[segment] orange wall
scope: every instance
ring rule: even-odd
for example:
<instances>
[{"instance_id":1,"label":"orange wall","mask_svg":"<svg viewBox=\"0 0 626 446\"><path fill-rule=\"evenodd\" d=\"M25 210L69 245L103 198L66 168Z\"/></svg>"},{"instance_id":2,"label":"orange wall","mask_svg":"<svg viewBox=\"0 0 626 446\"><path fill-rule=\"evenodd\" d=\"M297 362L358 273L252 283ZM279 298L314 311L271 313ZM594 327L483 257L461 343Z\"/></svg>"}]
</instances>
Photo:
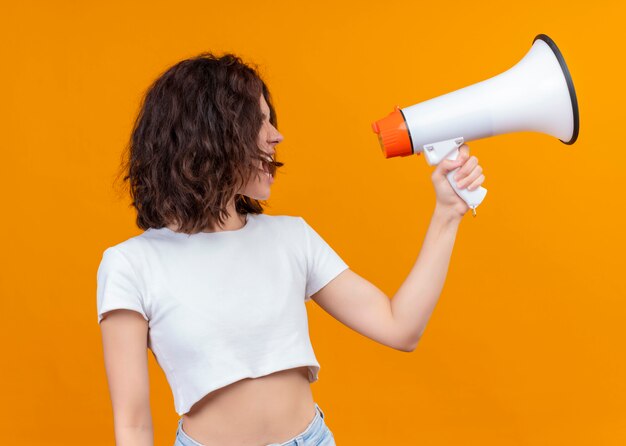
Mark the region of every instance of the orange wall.
<instances>
[{"instance_id":1,"label":"orange wall","mask_svg":"<svg viewBox=\"0 0 626 446\"><path fill-rule=\"evenodd\" d=\"M268 214L303 215L355 270L392 296L405 278L418 254L435 201L428 166L423 157L384 159L369 123L386 115L395 104L407 106L497 75L514 65L528 52L536 33L548 33L562 49L574 79L582 112L579 142L569 147L542 133L506 134L468 144L484 168L489 193L474 219L468 213L461 224L444 291L417 350L409 355L381 346L341 325L313 302L308 304L312 340L323 369L312 388L339 445L626 445L626 388L624 250L624 83L623 1L430 2L404 1L366 2L325 0L312 2L56 2L22 1L4 5L0 15L2 160L0 164L1 211L0 336L3 354L0 429L3 444L113 445L113 424L96 315L96 271L103 249L138 233L128 198L117 196L111 185L143 91L167 66L203 51L232 51L259 65L274 95L284 140L277 152L286 164L273 187ZM150 355L156 445L173 445L177 418L165 377Z\"/></svg>"}]
</instances>

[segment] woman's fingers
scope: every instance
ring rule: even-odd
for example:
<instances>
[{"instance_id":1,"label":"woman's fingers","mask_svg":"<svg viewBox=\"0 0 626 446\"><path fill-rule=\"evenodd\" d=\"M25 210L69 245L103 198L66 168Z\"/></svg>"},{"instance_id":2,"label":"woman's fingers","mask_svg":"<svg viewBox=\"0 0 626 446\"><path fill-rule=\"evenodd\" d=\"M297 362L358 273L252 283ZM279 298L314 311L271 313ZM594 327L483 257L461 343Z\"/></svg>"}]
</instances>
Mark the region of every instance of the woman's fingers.
<instances>
[{"instance_id":1,"label":"woman's fingers","mask_svg":"<svg viewBox=\"0 0 626 446\"><path fill-rule=\"evenodd\" d=\"M459 149L459 155L453 163L458 164L459 162L461 166L454 176L454 179L458 188L462 189L466 187L471 191L481 185L484 180L484 177L482 168L478 163L478 157L469 155L469 148L467 144L463 144Z\"/></svg>"},{"instance_id":2,"label":"woman's fingers","mask_svg":"<svg viewBox=\"0 0 626 446\"><path fill-rule=\"evenodd\" d=\"M484 175L482 174L468 186L468 190L473 190L480 186L484 181Z\"/></svg>"},{"instance_id":3,"label":"woman's fingers","mask_svg":"<svg viewBox=\"0 0 626 446\"><path fill-rule=\"evenodd\" d=\"M459 154L455 160L445 159L440 162L437 167L433 173L433 175L445 175L450 171L462 167L465 162L470 158L469 151L469 147L464 143L459 149Z\"/></svg>"},{"instance_id":4,"label":"woman's fingers","mask_svg":"<svg viewBox=\"0 0 626 446\"><path fill-rule=\"evenodd\" d=\"M471 186L467 189L472 189L476 186L476 182L482 175L483 170L481 166L477 165L466 177L457 182L457 187L461 189L466 188L464 187ZM478 184L482 183L481 180ZM483 179L484 181L484 176Z\"/></svg>"},{"instance_id":5,"label":"woman's fingers","mask_svg":"<svg viewBox=\"0 0 626 446\"><path fill-rule=\"evenodd\" d=\"M469 146L466 144L464 144L459 147L459 154L458 159L464 160L469 159L470 155L469 154Z\"/></svg>"},{"instance_id":6,"label":"woman's fingers","mask_svg":"<svg viewBox=\"0 0 626 446\"><path fill-rule=\"evenodd\" d=\"M456 157L458 158L454 160L446 159L442 160L436 167L431 176L434 178L448 174L449 172L459 168L462 166L464 161L460 157Z\"/></svg>"},{"instance_id":7,"label":"woman's fingers","mask_svg":"<svg viewBox=\"0 0 626 446\"><path fill-rule=\"evenodd\" d=\"M476 156L471 156L462 166L455 174L454 179L457 181L467 176L478 164L478 160Z\"/></svg>"}]
</instances>

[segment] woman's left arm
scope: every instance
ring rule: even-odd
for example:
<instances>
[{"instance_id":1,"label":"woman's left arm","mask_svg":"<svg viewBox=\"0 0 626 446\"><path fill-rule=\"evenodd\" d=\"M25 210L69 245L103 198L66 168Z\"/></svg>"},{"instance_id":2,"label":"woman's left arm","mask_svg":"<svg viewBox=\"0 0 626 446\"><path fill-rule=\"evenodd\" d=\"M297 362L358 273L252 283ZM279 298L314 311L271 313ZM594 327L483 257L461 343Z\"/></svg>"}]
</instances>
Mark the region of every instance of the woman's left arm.
<instances>
[{"instance_id":1,"label":"woman's left arm","mask_svg":"<svg viewBox=\"0 0 626 446\"><path fill-rule=\"evenodd\" d=\"M312 296L313 300L334 317L356 331L385 345L404 351L414 350L436 305L443 288L459 224L463 215L470 209L451 187L445 174L460 166L456 175L458 187L474 189L483 183L484 175L476 157L470 157L468 145L463 145L456 160L443 160L432 173L437 201L422 248L410 273L391 300L373 284L349 269L340 274Z\"/></svg>"}]
</instances>

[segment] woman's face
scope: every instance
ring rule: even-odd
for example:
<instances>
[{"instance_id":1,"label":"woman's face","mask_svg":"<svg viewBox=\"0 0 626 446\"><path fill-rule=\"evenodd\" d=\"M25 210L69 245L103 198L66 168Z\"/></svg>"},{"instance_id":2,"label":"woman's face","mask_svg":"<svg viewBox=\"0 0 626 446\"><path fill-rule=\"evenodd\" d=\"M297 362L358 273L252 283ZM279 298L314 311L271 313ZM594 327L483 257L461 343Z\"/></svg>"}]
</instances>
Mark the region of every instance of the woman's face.
<instances>
[{"instance_id":1,"label":"woman's face","mask_svg":"<svg viewBox=\"0 0 626 446\"><path fill-rule=\"evenodd\" d=\"M260 100L261 110L264 116L264 119L258 137L258 145L267 153L270 158L273 158L275 151L275 146L283 140L283 136L278 131L270 122L270 109L263 95L261 95ZM268 199L270 192L270 187L274 180L266 171L261 171L256 175L252 175L245 188L242 194L253 199L262 200ZM259 169L264 169L260 162Z\"/></svg>"}]
</instances>

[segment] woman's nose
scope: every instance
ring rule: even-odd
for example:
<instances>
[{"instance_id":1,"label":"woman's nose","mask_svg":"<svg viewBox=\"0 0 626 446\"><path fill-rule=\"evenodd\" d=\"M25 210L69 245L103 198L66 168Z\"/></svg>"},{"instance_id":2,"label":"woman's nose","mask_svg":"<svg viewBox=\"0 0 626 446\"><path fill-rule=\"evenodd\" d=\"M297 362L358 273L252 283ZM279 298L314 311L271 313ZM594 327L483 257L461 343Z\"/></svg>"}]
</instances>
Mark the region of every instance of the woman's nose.
<instances>
[{"instance_id":1,"label":"woman's nose","mask_svg":"<svg viewBox=\"0 0 626 446\"><path fill-rule=\"evenodd\" d=\"M277 132L276 134L275 141L277 143L278 143L282 142L284 138L282 134Z\"/></svg>"},{"instance_id":2,"label":"woman's nose","mask_svg":"<svg viewBox=\"0 0 626 446\"><path fill-rule=\"evenodd\" d=\"M272 131L270 135L271 142L274 143L280 143L284 138L282 134L273 126L272 127Z\"/></svg>"},{"instance_id":3,"label":"woman's nose","mask_svg":"<svg viewBox=\"0 0 626 446\"><path fill-rule=\"evenodd\" d=\"M277 133L273 135L272 136L269 142L273 144L277 144L283 141L284 138L283 138L282 134L278 133Z\"/></svg>"}]
</instances>

